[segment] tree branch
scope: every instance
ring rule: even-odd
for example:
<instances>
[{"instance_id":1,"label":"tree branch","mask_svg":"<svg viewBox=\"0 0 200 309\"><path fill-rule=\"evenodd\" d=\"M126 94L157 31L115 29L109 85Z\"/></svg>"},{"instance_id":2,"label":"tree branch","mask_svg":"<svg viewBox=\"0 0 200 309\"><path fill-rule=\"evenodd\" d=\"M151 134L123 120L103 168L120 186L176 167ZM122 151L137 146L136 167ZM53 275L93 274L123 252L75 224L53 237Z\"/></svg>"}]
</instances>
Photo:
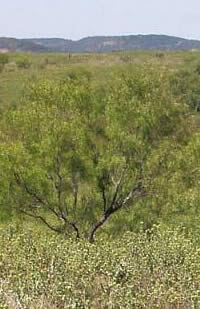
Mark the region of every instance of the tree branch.
<instances>
[{"instance_id":1,"label":"tree branch","mask_svg":"<svg viewBox=\"0 0 200 309\"><path fill-rule=\"evenodd\" d=\"M109 217L122 208L126 206L129 202L134 200L135 199L146 195L146 192L142 184L142 170L140 171L137 184L124 198L118 198L120 187L122 183L125 172L126 171L128 167L126 166L123 170L119 179L118 182L113 182L115 185L115 190L113 196L112 202L111 202L109 207L104 212L103 216L93 225L89 234L89 242L92 243L94 242L94 236L97 230L107 221Z\"/></svg>"},{"instance_id":2,"label":"tree branch","mask_svg":"<svg viewBox=\"0 0 200 309\"><path fill-rule=\"evenodd\" d=\"M46 209L52 212L59 220L66 221L66 218L61 210L59 214L55 209L54 209L46 199L46 201L37 194L33 189L29 187L18 173L14 172L15 180L16 178L16 183L25 190L26 193L34 199L35 199L35 202L40 204Z\"/></svg>"},{"instance_id":3,"label":"tree branch","mask_svg":"<svg viewBox=\"0 0 200 309\"><path fill-rule=\"evenodd\" d=\"M54 227L45 220L42 216L33 214L34 213L30 213L22 209L20 209L20 212L30 217L41 220L48 228L55 232L60 233L61 233L60 229Z\"/></svg>"}]
</instances>

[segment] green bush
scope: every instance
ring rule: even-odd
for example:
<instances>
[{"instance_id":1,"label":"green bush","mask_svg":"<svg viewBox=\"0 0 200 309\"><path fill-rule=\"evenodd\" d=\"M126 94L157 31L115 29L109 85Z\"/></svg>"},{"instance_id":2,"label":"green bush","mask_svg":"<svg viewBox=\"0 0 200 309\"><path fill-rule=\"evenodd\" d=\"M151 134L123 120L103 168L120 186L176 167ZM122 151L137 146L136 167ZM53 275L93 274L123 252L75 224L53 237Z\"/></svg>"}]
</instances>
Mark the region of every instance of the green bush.
<instances>
[{"instance_id":1,"label":"green bush","mask_svg":"<svg viewBox=\"0 0 200 309\"><path fill-rule=\"evenodd\" d=\"M182 69L177 72L172 76L171 81L171 85L172 93L176 96L180 102L181 99L182 103L186 104L193 110L198 109L196 108L200 106L200 76L199 71L200 73L200 68L199 64L192 69Z\"/></svg>"},{"instance_id":2,"label":"green bush","mask_svg":"<svg viewBox=\"0 0 200 309\"><path fill-rule=\"evenodd\" d=\"M17 59L16 62L17 67L21 69L29 69L31 65L31 64L30 60L26 57L21 57Z\"/></svg>"},{"instance_id":3,"label":"green bush","mask_svg":"<svg viewBox=\"0 0 200 309\"><path fill-rule=\"evenodd\" d=\"M0 53L0 65L4 65L8 63L9 59L8 55L3 53Z\"/></svg>"},{"instance_id":4,"label":"green bush","mask_svg":"<svg viewBox=\"0 0 200 309\"><path fill-rule=\"evenodd\" d=\"M2 73L4 69L4 65L0 64L0 73Z\"/></svg>"}]
</instances>

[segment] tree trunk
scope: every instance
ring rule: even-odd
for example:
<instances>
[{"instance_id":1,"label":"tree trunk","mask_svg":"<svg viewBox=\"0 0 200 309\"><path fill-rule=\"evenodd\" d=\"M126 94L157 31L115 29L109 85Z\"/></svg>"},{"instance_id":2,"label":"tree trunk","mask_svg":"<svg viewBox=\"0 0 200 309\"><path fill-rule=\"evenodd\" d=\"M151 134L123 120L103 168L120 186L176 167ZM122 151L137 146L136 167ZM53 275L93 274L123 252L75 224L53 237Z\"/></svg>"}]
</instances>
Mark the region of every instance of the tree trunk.
<instances>
[{"instance_id":1,"label":"tree trunk","mask_svg":"<svg viewBox=\"0 0 200 309\"><path fill-rule=\"evenodd\" d=\"M105 216L103 217L95 224L93 226L90 233L89 234L89 238L88 238L90 243L94 243L94 235L97 229L103 225L107 219L107 217Z\"/></svg>"}]
</instances>

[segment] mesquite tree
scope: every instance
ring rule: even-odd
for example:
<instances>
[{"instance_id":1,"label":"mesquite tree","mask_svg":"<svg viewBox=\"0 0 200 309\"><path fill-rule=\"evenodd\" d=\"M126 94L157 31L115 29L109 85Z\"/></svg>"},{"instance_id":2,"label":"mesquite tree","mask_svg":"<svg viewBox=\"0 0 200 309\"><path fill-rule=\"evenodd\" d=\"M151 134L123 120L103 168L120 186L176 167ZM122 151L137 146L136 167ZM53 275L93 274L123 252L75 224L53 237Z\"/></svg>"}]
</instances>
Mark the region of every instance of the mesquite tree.
<instances>
[{"instance_id":1,"label":"mesquite tree","mask_svg":"<svg viewBox=\"0 0 200 309\"><path fill-rule=\"evenodd\" d=\"M133 207L138 200L146 197L150 189L151 177L156 177L154 172L147 172L147 163L151 154L159 144L160 140L174 131L174 117L178 118L177 107L172 104L168 89L167 79L155 72L145 73L137 72L133 75L116 79L116 86L111 89L108 96L100 99L95 95L88 82L79 80L62 82L45 81L31 85L28 93L21 104L8 112L1 124L2 129L1 138L1 173L4 180L5 202L21 213L39 220L55 232L68 234L75 233L77 238L86 236L90 242L94 242L94 236L97 230L115 213L125 207Z\"/></svg>"}]
</instances>

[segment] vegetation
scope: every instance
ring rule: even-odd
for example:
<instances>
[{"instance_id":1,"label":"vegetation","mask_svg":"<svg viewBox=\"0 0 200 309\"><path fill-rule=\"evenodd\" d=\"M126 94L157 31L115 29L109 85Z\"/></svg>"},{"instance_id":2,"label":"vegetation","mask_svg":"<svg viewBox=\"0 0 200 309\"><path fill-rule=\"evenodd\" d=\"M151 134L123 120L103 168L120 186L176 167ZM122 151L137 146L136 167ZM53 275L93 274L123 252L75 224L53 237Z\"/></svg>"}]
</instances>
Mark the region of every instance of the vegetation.
<instances>
[{"instance_id":1,"label":"vegetation","mask_svg":"<svg viewBox=\"0 0 200 309\"><path fill-rule=\"evenodd\" d=\"M86 54L36 54L10 54L1 74L0 145L0 213L1 225L0 242L2 250L0 256L0 296L3 300L0 308L36 308L40 302L41 308L184 308L199 308L199 264L199 206L200 198L199 191L200 171L199 153L200 149L199 62L199 53L185 52L177 53L142 52L138 53ZM17 64L26 61L31 65L21 67Z\"/></svg>"},{"instance_id":2,"label":"vegetation","mask_svg":"<svg viewBox=\"0 0 200 309\"><path fill-rule=\"evenodd\" d=\"M8 63L9 59L8 55L3 53L1 53L0 56L0 65L4 65Z\"/></svg>"},{"instance_id":3,"label":"vegetation","mask_svg":"<svg viewBox=\"0 0 200 309\"><path fill-rule=\"evenodd\" d=\"M183 233L179 229L172 232L153 227L153 229L139 234L129 233L124 235L122 239L114 242L105 242L101 240L95 246L82 242L75 242L51 235L37 235L29 229L23 233L16 233L12 230L1 231L0 280L1 303L0 308L80 308L100 309L105 308L149 308L199 308L200 257L199 249L193 239L186 239Z\"/></svg>"},{"instance_id":4,"label":"vegetation","mask_svg":"<svg viewBox=\"0 0 200 309\"><path fill-rule=\"evenodd\" d=\"M16 61L16 64L18 68L23 69L29 69L31 65L30 60L26 57L21 57L23 56L19 57Z\"/></svg>"},{"instance_id":5,"label":"vegetation","mask_svg":"<svg viewBox=\"0 0 200 309\"><path fill-rule=\"evenodd\" d=\"M90 88L87 81L79 80L54 83L50 82L41 83L32 85L24 103L4 116L1 150L3 182L10 175L6 196L9 192L7 203L29 216L39 219L54 231L66 233L72 228L78 238L82 236L80 224L85 229L84 233L93 243L95 232L106 222L109 217L119 210L132 205L135 201L148 195L149 188L155 168L147 172L149 158L154 150L164 138L173 133L175 128L174 123L178 124L178 114L176 105L171 106L171 101L166 89L165 80L151 71L150 79L147 72L143 73L137 72L132 76L124 77L118 81L118 88L110 91L108 96L100 101ZM58 226L52 225L46 217L50 213L60 222ZM163 128L163 120L168 124ZM159 90L164 87L163 93Z\"/></svg>"},{"instance_id":6,"label":"vegetation","mask_svg":"<svg viewBox=\"0 0 200 309\"><path fill-rule=\"evenodd\" d=\"M3 70L6 63L7 64L9 60L8 55L6 54L1 53L3 54L1 54L0 52L0 74Z\"/></svg>"}]
</instances>

